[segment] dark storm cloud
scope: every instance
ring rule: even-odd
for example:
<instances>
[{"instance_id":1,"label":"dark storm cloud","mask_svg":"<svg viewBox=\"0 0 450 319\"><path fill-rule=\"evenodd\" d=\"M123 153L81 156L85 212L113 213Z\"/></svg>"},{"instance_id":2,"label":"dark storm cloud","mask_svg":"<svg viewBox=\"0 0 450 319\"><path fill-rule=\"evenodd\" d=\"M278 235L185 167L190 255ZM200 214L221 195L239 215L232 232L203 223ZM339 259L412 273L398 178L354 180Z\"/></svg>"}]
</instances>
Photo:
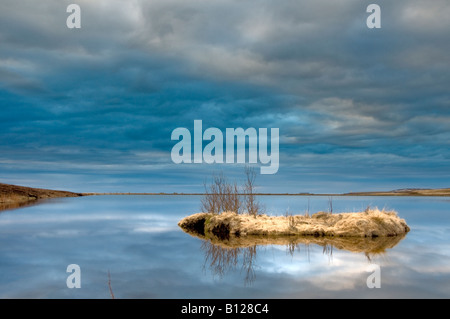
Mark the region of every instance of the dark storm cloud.
<instances>
[{"instance_id":1,"label":"dark storm cloud","mask_svg":"<svg viewBox=\"0 0 450 319\"><path fill-rule=\"evenodd\" d=\"M370 30L365 25L367 2L354 0L338 1L219 1L77 1L82 9L82 29L70 30L65 26L67 1L6 1L0 3L0 45L1 167L5 176L22 171L28 163L41 170L55 173L94 172L108 180L108 176L131 177L149 172L172 185L171 170L182 176L203 178L213 167L176 167L170 161L170 132L177 127L192 128L194 119L202 119L205 127L280 127L280 177L272 180L288 180L301 172L306 177L304 183L321 182L339 176L355 180L372 178L368 166L377 174L380 185L389 180L387 188L405 184L404 176L415 174L418 168L430 175L426 183L418 176L419 184L429 186L445 176L436 174L435 167L448 172L450 104L448 89L450 78L448 6L445 1L379 1L382 11L382 29Z\"/></svg>"}]
</instances>

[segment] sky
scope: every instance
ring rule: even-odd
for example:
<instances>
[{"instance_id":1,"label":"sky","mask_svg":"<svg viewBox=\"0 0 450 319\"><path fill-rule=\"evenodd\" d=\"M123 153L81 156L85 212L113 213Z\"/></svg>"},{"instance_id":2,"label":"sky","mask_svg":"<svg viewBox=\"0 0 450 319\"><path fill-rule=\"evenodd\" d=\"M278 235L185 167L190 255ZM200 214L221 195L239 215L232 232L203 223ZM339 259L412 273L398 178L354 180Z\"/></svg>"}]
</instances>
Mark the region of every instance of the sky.
<instances>
[{"instance_id":1,"label":"sky","mask_svg":"<svg viewBox=\"0 0 450 319\"><path fill-rule=\"evenodd\" d=\"M230 179L241 181L244 164L173 163L170 152L177 141L170 140L173 129L184 127L193 132L194 120L202 120L203 128L215 127L225 132L226 128L279 128L279 168L276 174L257 175L256 185L261 192L286 192L339 193L357 191L450 187L450 14L448 0L402 0L398 1L324 0L257 0L129 0L70 0L2 0L0 4L0 182L29 186L87 192L198 192L213 174L222 173ZM366 7L373 2L381 7L381 29L368 29ZM68 29L66 8L72 2L81 7L81 29Z\"/></svg>"}]
</instances>

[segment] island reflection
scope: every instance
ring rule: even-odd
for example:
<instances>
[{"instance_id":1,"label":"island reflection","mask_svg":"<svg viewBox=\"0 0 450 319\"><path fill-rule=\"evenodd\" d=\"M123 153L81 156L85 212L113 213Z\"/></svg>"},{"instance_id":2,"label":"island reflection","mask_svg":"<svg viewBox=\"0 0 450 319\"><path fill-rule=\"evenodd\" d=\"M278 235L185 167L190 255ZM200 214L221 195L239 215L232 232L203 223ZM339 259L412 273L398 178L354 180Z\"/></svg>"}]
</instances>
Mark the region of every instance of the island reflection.
<instances>
[{"instance_id":1,"label":"island reflection","mask_svg":"<svg viewBox=\"0 0 450 319\"><path fill-rule=\"evenodd\" d=\"M333 250L335 249L348 251L354 253L364 254L364 255L370 263L375 256L385 254L387 249L395 247L406 235L390 237L361 238L359 237L325 237L303 236L257 236L231 237L224 239L220 239L216 237L208 238L200 234L188 233L191 235L202 239L201 249L205 254L204 268L209 268L213 274L222 277L228 272L240 269L244 276L244 281L246 285L253 283L256 277L254 269L256 263L257 249L260 246L267 246L272 245L285 246L288 253L292 256L303 248L307 253L307 257L311 245L316 245L322 247L323 254L327 255L330 261L332 260Z\"/></svg>"}]
</instances>

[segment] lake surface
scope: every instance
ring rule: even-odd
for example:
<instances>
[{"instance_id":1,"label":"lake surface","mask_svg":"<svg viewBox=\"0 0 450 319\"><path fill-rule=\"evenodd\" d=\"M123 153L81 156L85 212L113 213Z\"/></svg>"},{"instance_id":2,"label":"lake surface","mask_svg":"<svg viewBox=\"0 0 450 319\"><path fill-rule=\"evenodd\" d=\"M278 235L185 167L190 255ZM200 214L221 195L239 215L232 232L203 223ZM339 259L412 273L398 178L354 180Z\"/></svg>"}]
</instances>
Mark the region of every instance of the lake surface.
<instances>
[{"instance_id":1,"label":"lake surface","mask_svg":"<svg viewBox=\"0 0 450 319\"><path fill-rule=\"evenodd\" d=\"M108 282L108 271L114 298L384 298L450 298L450 198L430 197L333 197L333 212L350 212L363 210L369 206L396 210L412 229L398 244L381 254L356 253L330 246L310 245L262 245L232 250L221 249L183 232L176 224L181 218L200 211L200 196L94 196L90 197L55 199L37 205L0 212L0 298L111 298ZM317 196L259 196L259 201L264 204L268 214L284 215L287 209L293 214L304 213L308 206L311 213L329 210L329 198ZM68 264L78 264L81 270L81 288L68 289L66 280L70 273L66 272ZM380 288L367 288L367 278L375 274L374 265L379 265Z\"/></svg>"}]
</instances>

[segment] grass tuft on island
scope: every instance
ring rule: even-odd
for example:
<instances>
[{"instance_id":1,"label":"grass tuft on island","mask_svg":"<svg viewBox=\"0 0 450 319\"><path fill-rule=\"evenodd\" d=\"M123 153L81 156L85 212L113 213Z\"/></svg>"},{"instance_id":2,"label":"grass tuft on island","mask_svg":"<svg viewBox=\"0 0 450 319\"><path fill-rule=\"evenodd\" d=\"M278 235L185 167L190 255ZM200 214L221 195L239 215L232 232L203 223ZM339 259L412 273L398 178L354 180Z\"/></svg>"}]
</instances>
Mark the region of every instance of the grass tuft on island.
<instances>
[{"instance_id":1,"label":"grass tuft on island","mask_svg":"<svg viewBox=\"0 0 450 319\"><path fill-rule=\"evenodd\" d=\"M233 237L258 236L276 237L281 236L302 236L325 237L355 237L366 238L403 236L411 230L404 220L400 218L395 211L390 211L368 208L363 212L334 214L325 212L319 212L312 215L269 216L265 214L260 215L238 214L231 212L224 212L220 214L206 213L197 213L183 218L178 224L185 232L202 236L213 239L228 240Z\"/></svg>"}]
</instances>

